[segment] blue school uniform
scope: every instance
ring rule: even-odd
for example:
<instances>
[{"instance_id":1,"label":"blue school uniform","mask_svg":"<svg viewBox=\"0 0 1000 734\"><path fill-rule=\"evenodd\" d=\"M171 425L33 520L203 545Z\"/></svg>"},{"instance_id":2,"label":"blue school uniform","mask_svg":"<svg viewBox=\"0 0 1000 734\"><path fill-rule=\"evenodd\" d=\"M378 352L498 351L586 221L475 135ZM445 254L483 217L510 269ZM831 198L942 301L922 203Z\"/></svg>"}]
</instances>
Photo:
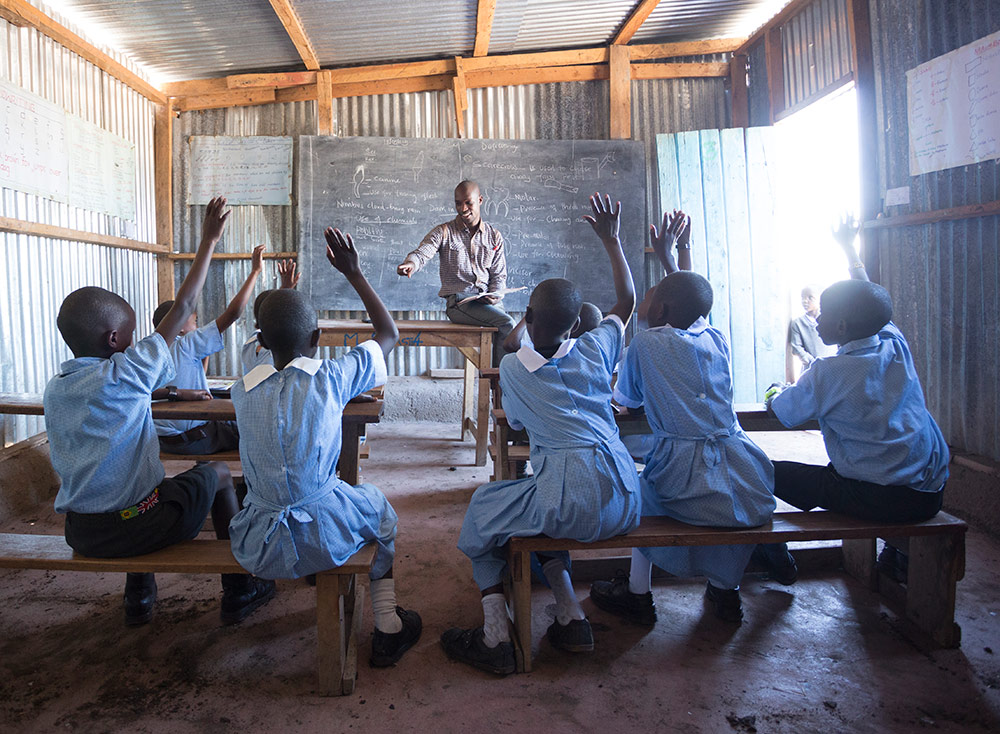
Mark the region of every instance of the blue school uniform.
<instances>
[{"instance_id":1,"label":"blue school uniform","mask_svg":"<svg viewBox=\"0 0 1000 734\"><path fill-rule=\"evenodd\" d=\"M241 377L244 376L256 367L262 364L273 364L273 360L271 351L261 346L259 340L259 329L246 341L241 349Z\"/></svg>"},{"instance_id":2,"label":"blue school uniform","mask_svg":"<svg viewBox=\"0 0 1000 734\"><path fill-rule=\"evenodd\" d=\"M353 397L385 383L387 370L381 348L373 341L366 341L337 360L295 359L279 372L272 364L259 365L233 386L232 397L241 433L240 454L248 491L243 509L230 521L230 535L234 556L247 571L265 578L295 578L339 566L369 541L377 541L379 546L371 578L380 578L391 568L397 516L383 493L369 483L353 487L335 476L342 443L341 419L344 405Z\"/></svg>"},{"instance_id":3,"label":"blue school uniform","mask_svg":"<svg viewBox=\"0 0 1000 734\"><path fill-rule=\"evenodd\" d=\"M922 391L905 336L890 322L875 335L849 342L839 347L836 355L818 360L790 387L772 400L771 408L784 425L792 427L813 419L819 422L827 452L834 469L844 477L887 486L906 486L920 491L935 492L941 489L948 477L949 450L940 429L927 410Z\"/></svg>"},{"instance_id":4,"label":"blue school uniform","mask_svg":"<svg viewBox=\"0 0 1000 734\"><path fill-rule=\"evenodd\" d=\"M632 409L642 404L657 442L647 457L641 480L643 516L665 515L693 525L727 527L754 527L768 521L775 507L773 465L740 427L734 410L729 347L723 334L701 318L685 331L667 326L640 331L632 341L615 389L615 399ZM678 576L706 575L717 587L736 588L754 547L750 545L687 548L652 548L640 550L654 564Z\"/></svg>"},{"instance_id":5,"label":"blue school uniform","mask_svg":"<svg viewBox=\"0 0 1000 734\"><path fill-rule=\"evenodd\" d=\"M500 375L504 409L512 428L526 428L531 441L530 461L535 475L524 479L488 483L478 488L469 503L457 546L472 560L474 578L481 590L500 583L506 563L502 547L511 537L541 534L589 542L628 532L637 526L639 518L638 478L633 461L621 442L611 406L610 377L623 345L624 326L618 316L610 316L594 329L575 340L566 340L549 360L527 345L501 360Z\"/></svg>"},{"instance_id":6,"label":"blue school uniform","mask_svg":"<svg viewBox=\"0 0 1000 734\"><path fill-rule=\"evenodd\" d=\"M206 357L223 349L224 342L215 320L208 324L176 338L170 346L170 351L175 367L175 384L178 388L208 391L209 387L202 360ZM208 421L188 420L166 420L160 419L155 421L157 436L174 436L203 425Z\"/></svg>"},{"instance_id":7,"label":"blue school uniform","mask_svg":"<svg viewBox=\"0 0 1000 734\"><path fill-rule=\"evenodd\" d=\"M56 512L97 513L113 512L139 504L165 478L151 412L151 392L169 382L174 376L174 367L168 346L159 334L155 333L110 358L82 357L63 362L58 373L48 383L43 397L51 462L62 482L54 504Z\"/></svg>"}]
</instances>

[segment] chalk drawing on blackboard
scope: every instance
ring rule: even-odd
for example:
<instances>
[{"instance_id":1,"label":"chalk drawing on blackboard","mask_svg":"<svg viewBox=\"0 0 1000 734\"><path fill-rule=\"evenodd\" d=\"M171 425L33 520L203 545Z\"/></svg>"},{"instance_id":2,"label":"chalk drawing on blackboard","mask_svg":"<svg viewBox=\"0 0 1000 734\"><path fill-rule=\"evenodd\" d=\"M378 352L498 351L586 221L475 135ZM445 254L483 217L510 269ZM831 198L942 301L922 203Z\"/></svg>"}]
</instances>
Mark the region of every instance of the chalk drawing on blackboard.
<instances>
[{"instance_id":1,"label":"chalk drawing on blackboard","mask_svg":"<svg viewBox=\"0 0 1000 734\"><path fill-rule=\"evenodd\" d=\"M556 179L551 176L545 176L542 180L542 186L549 188L554 188L563 191L576 194L579 190L579 187L574 187Z\"/></svg>"},{"instance_id":2,"label":"chalk drawing on blackboard","mask_svg":"<svg viewBox=\"0 0 1000 734\"><path fill-rule=\"evenodd\" d=\"M576 160L574 164L574 177L580 180L592 181L598 179L600 170L601 160L595 157L583 157Z\"/></svg>"},{"instance_id":3,"label":"chalk drawing on blackboard","mask_svg":"<svg viewBox=\"0 0 1000 734\"><path fill-rule=\"evenodd\" d=\"M606 167L615 162L616 155L616 151L610 151L603 156L599 165L598 170L598 179L600 176L600 172Z\"/></svg>"},{"instance_id":4,"label":"chalk drawing on blackboard","mask_svg":"<svg viewBox=\"0 0 1000 734\"><path fill-rule=\"evenodd\" d=\"M361 187L365 180L365 169L363 164L357 166L353 177L354 187L354 194L355 198L360 198L361 194Z\"/></svg>"},{"instance_id":5,"label":"chalk drawing on blackboard","mask_svg":"<svg viewBox=\"0 0 1000 734\"><path fill-rule=\"evenodd\" d=\"M413 177L414 183L419 183L420 174L423 170L424 158L424 151L420 151L415 160L412 168L413 172Z\"/></svg>"},{"instance_id":6,"label":"chalk drawing on blackboard","mask_svg":"<svg viewBox=\"0 0 1000 734\"><path fill-rule=\"evenodd\" d=\"M487 216L495 217L500 216L507 217L509 214L509 202L510 192L508 188L497 186L490 189L486 198L485 207Z\"/></svg>"}]
</instances>

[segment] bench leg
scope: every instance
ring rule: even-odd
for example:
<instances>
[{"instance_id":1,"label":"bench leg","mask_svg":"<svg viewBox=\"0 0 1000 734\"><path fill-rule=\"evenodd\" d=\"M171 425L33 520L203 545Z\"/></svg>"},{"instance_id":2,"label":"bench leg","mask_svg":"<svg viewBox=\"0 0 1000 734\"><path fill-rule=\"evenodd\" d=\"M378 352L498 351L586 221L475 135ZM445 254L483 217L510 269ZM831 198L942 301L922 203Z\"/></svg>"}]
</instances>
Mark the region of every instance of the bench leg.
<instances>
[{"instance_id":1,"label":"bench leg","mask_svg":"<svg viewBox=\"0 0 1000 734\"><path fill-rule=\"evenodd\" d=\"M531 581L530 552L514 552L508 554L508 567L510 578L509 589L513 608L515 633L514 640L516 668L518 672L531 672L532 668L531 598Z\"/></svg>"},{"instance_id":2,"label":"bench leg","mask_svg":"<svg viewBox=\"0 0 1000 734\"><path fill-rule=\"evenodd\" d=\"M960 645L961 629L954 619L957 582L965 576L965 536L959 532L951 535L915 536L910 538L908 578L906 593L906 616L928 634L940 645L947 648L956 648Z\"/></svg>"},{"instance_id":3,"label":"bench leg","mask_svg":"<svg viewBox=\"0 0 1000 734\"><path fill-rule=\"evenodd\" d=\"M343 695L353 691L357 669L357 635L360 624L359 603L363 598L363 590L359 589L354 573L342 575L331 572L317 573L317 636L318 682L320 695L329 696Z\"/></svg>"},{"instance_id":4,"label":"bench leg","mask_svg":"<svg viewBox=\"0 0 1000 734\"><path fill-rule=\"evenodd\" d=\"M875 562L876 538L862 538L860 539L846 539L842 541L842 558L845 571L868 589L877 590L878 586Z\"/></svg>"},{"instance_id":5,"label":"bench leg","mask_svg":"<svg viewBox=\"0 0 1000 734\"><path fill-rule=\"evenodd\" d=\"M475 439L475 426L473 421L473 417L475 412L475 388L476 382L473 362L466 356L463 368L463 402L461 423L460 440L464 441L466 436L467 431L473 434Z\"/></svg>"}]
</instances>

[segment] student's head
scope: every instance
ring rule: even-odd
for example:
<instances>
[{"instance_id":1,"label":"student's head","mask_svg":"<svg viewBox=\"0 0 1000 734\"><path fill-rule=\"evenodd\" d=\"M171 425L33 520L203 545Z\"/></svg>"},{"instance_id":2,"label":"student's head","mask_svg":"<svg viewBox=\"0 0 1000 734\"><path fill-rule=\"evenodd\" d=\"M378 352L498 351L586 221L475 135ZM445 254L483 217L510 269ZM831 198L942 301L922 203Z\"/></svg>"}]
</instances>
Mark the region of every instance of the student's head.
<instances>
[{"instance_id":1,"label":"student's head","mask_svg":"<svg viewBox=\"0 0 1000 734\"><path fill-rule=\"evenodd\" d=\"M477 227L480 221L480 207L483 201L478 184L470 180L463 180L455 189L454 195L456 211L466 226L472 228Z\"/></svg>"},{"instance_id":2,"label":"student's head","mask_svg":"<svg viewBox=\"0 0 1000 734\"><path fill-rule=\"evenodd\" d=\"M811 315L815 318L820 311L819 293L819 289L810 285L803 288L801 292L801 302L803 310Z\"/></svg>"},{"instance_id":3,"label":"student's head","mask_svg":"<svg viewBox=\"0 0 1000 734\"><path fill-rule=\"evenodd\" d=\"M153 314L152 320L154 328L158 327L160 323L174 305L174 300L167 300L158 305ZM178 334L182 335L197 329L197 316L193 311Z\"/></svg>"},{"instance_id":4,"label":"student's head","mask_svg":"<svg viewBox=\"0 0 1000 734\"><path fill-rule=\"evenodd\" d=\"M269 289L261 292L255 299L253 305L253 312L255 323L255 328L259 328L259 314L261 306L267 296L275 292L275 289Z\"/></svg>"},{"instance_id":5,"label":"student's head","mask_svg":"<svg viewBox=\"0 0 1000 734\"><path fill-rule=\"evenodd\" d=\"M709 282L702 276L691 271L674 271L663 278L653 292L648 308L647 317L650 328L668 325L680 329L687 329L700 317L707 317L713 304L713 290Z\"/></svg>"},{"instance_id":6,"label":"student's head","mask_svg":"<svg viewBox=\"0 0 1000 734\"><path fill-rule=\"evenodd\" d=\"M817 322L817 332L823 342L828 345L836 344L841 345L854 340L868 337L874 335L892 319L892 301L887 291L882 287L872 282L852 279L835 283L822 292L820 300L820 312Z\"/></svg>"},{"instance_id":7,"label":"student's head","mask_svg":"<svg viewBox=\"0 0 1000 734\"><path fill-rule=\"evenodd\" d=\"M525 316L528 334L536 348L556 345L565 340L576 327L580 319L582 299L578 290L571 281L558 278L543 281L536 286L531 295Z\"/></svg>"},{"instance_id":8,"label":"student's head","mask_svg":"<svg viewBox=\"0 0 1000 734\"><path fill-rule=\"evenodd\" d=\"M261 304L258 320L261 345L275 353L276 361L277 357L312 356L316 351L320 334L317 322L317 315L308 298L300 292L290 289L281 289L273 292Z\"/></svg>"},{"instance_id":9,"label":"student's head","mask_svg":"<svg viewBox=\"0 0 1000 734\"><path fill-rule=\"evenodd\" d=\"M576 338L590 331L598 326L603 318L603 314L595 304L588 302L583 302L580 309L578 325L571 331L571 337Z\"/></svg>"},{"instance_id":10,"label":"student's head","mask_svg":"<svg viewBox=\"0 0 1000 734\"><path fill-rule=\"evenodd\" d=\"M131 346L135 327L135 312L127 302L119 296L99 287L84 287L70 293L62 302L57 318L57 327L75 357L108 357L117 352L121 352Z\"/></svg>"}]
</instances>

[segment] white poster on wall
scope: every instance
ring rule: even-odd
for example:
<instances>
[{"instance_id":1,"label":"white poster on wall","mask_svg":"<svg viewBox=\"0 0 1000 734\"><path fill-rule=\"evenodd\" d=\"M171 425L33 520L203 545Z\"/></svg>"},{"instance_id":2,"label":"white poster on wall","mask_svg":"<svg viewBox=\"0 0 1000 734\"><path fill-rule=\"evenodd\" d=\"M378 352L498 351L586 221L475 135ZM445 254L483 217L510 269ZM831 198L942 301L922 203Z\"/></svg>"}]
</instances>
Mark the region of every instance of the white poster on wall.
<instances>
[{"instance_id":1,"label":"white poster on wall","mask_svg":"<svg viewBox=\"0 0 1000 734\"><path fill-rule=\"evenodd\" d=\"M910 159L910 174L915 175L1000 158L1000 31L907 71L907 94Z\"/></svg>"},{"instance_id":2,"label":"white poster on wall","mask_svg":"<svg viewBox=\"0 0 1000 734\"><path fill-rule=\"evenodd\" d=\"M0 187L7 188L52 199L67 204L69 196L66 115L62 108L17 86L0 80Z\"/></svg>"},{"instance_id":3,"label":"white poster on wall","mask_svg":"<svg viewBox=\"0 0 1000 734\"><path fill-rule=\"evenodd\" d=\"M136 220L135 178L136 174L135 145L96 125L74 116L67 116L70 143L69 160L70 204L89 210L108 214L127 220Z\"/></svg>"},{"instance_id":4,"label":"white poster on wall","mask_svg":"<svg viewBox=\"0 0 1000 734\"><path fill-rule=\"evenodd\" d=\"M249 137L191 136L189 140L190 152L188 204L207 204L215 195L225 196L231 205L291 205L292 160L293 146L292 137L253 136Z\"/></svg>"}]
</instances>

